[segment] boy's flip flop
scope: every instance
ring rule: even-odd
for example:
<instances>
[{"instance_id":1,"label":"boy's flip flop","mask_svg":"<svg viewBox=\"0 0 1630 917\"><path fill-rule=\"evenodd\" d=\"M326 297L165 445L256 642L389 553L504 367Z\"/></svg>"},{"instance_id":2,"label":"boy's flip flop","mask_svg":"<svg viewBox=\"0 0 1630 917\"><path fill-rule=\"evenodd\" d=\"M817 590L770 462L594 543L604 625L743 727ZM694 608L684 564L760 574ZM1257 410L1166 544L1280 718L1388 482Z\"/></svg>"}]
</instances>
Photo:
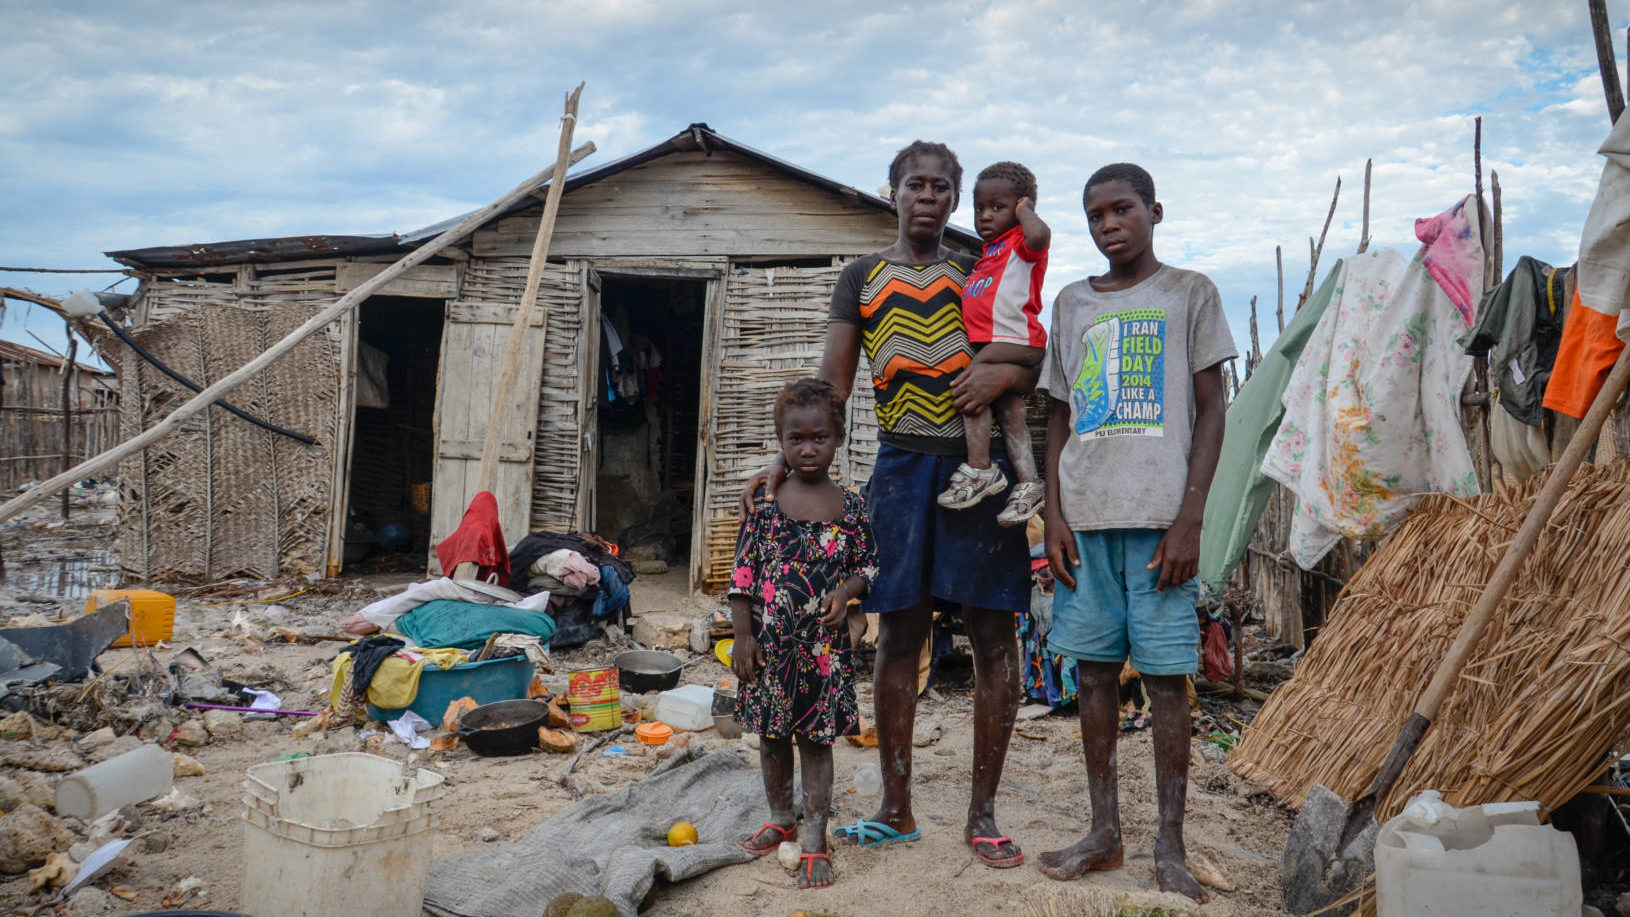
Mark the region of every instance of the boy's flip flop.
<instances>
[{"instance_id":1,"label":"boy's flip flop","mask_svg":"<svg viewBox=\"0 0 1630 917\"><path fill-rule=\"evenodd\" d=\"M764 856L776 851L780 844L795 839L798 826L785 827L768 821L756 831L747 839L737 844L740 848L756 856ZM756 848L750 845L760 837L767 830L773 831L781 835L781 839L771 846L763 848Z\"/></svg>"},{"instance_id":2,"label":"boy's flip flop","mask_svg":"<svg viewBox=\"0 0 1630 917\"><path fill-rule=\"evenodd\" d=\"M981 863L992 868L1010 868L1022 865L1024 861L1024 854L1020 851L1011 856L1004 857L997 855L1002 844L1012 844L1012 838L1005 836L971 836L967 839L971 850ZM990 851L988 854L980 849L982 845L989 847Z\"/></svg>"},{"instance_id":3,"label":"boy's flip flop","mask_svg":"<svg viewBox=\"0 0 1630 917\"><path fill-rule=\"evenodd\" d=\"M862 818L857 820L854 824L840 827L832 831L835 837L851 841L861 847L877 847L920 840L920 830L914 829L909 832L902 832L886 824Z\"/></svg>"}]
</instances>

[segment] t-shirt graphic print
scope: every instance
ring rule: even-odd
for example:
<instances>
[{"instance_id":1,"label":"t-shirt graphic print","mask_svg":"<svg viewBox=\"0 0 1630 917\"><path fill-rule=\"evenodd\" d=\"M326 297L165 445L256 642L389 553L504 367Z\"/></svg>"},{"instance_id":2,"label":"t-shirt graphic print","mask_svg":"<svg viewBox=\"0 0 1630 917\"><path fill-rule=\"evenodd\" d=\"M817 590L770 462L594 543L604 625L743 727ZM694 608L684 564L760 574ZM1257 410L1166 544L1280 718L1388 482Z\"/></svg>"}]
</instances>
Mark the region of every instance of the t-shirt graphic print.
<instances>
[{"instance_id":1,"label":"t-shirt graphic print","mask_svg":"<svg viewBox=\"0 0 1630 917\"><path fill-rule=\"evenodd\" d=\"M1082 335L1083 362L1070 391L1074 433L1085 440L1121 435L1162 436L1164 429L1165 352L1166 332L1165 309L1133 309L1101 315Z\"/></svg>"}]
</instances>

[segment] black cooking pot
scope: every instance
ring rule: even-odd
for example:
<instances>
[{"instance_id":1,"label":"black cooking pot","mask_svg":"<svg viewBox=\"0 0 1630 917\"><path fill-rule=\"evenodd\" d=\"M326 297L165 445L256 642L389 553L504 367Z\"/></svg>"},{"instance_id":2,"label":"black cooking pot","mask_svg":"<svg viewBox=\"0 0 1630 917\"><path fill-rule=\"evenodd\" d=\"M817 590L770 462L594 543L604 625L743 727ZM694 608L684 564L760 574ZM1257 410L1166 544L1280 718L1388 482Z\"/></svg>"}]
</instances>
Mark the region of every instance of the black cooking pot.
<instances>
[{"instance_id":1,"label":"black cooking pot","mask_svg":"<svg viewBox=\"0 0 1630 917\"><path fill-rule=\"evenodd\" d=\"M505 756L525 754L538 745L537 728L548 725L548 704L535 700L521 699L503 701L479 706L460 715L457 734L464 739L472 751L481 756Z\"/></svg>"},{"instance_id":2,"label":"black cooking pot","mask_svg":"<svg viewBox=\"0 0 1630 917\"><path fill-rule=\"evenodd\" d=\"M664 691L676 687L679 682L681 669L703 658L699 656L688 662L682 662L677 656L665 652L646 650L633 650L618 654L612 661L618 670L620 689L635 694L641 694L651 691Z\"/></svg>"}]
</instances>

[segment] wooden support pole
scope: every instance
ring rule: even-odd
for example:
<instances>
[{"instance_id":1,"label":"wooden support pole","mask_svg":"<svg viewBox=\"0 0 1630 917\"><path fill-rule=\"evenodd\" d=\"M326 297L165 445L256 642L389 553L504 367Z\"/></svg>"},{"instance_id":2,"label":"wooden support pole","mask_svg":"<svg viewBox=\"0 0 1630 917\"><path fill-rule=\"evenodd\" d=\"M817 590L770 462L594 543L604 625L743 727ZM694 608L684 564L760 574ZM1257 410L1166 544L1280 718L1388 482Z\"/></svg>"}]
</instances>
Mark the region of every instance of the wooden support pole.
<instances>
[{"instance_id":1,"label":"wooden support pole","mask_svg":"<svg viewBox=\"0 0 1630 917\"><path fill-rule=\"evenodd\" d=\"M1250 301L1249 332L1250 332L1251 350L1247 363L1247 378L1256 364L1260 363L1262 353L1260 345L1258 325L1257 296L1253 295Z\"/></svg>"},{"instance_id":2,"label":"wooden support pole","mask_svg":"<svg viewBox=\"0 0 1630 917\"><path fill-rule=\"evenodd\" d=\"M1275 253L1276 257L1277 287L1276 319L1279 333L1283 332L1285 326L1284 317L1284 278L1282 254L1282 247L1276 245Z\"/></svg>"},{"instance_id":3,"label":"wooden support pole","mask_svg":"<svg viewBox=\"0 0 1630 917\"><path fill-rule=\"evenodd\" d=\"M71 326L67 328L68 340L67 354L62 373L61 402L63 417L63 435L62 468L66 471L72 467L73 390L76 378L77 339ZM61 518L66 521L70 516L70 489L63 489L61 497Z\"/></svg>"},{"instance_id":4,"label":"wooden support pole","mask_svg":"<svg viewBox=\"0 0 1630 917\"><path fill-rule=\"evenodd\" d=\"M1593 35L1606 101L1611 121L1615 123L1625 108L1624 91L1617 71L1615 50L1605 0L1588 0L1588 4Z\"/></svg>"},{"instance_id":5,"label":"wooden support pole","mask_svg":"<svg viewBox=\"0 0 1630 917\"><path fill-rule=\"evenodd\" d=\"M1370 226L1371 183L1373 159L1366 159L1362 209L1362 218L1361 239L1356 253L1362 254L1366 251L1371 241Z\"/></svg>"},{"instance_id":6,"label":"wooden support pole","mask_svg":"<svg viewBox=\"0 0 1630 917\"><path fill-rule=\"evenodd\" d=\"M201 412L297 346L304 339L320 331L398 277L452 245L532 193L553 175L553 167L527 179L501 198L478 211L350 291L243 366L210 385L147 430L0 505L0 523L45 500L73 482L110 467L179 429L185 421ZM593 151L593 144L586 144L577 151L586 156Z\"/></svg>"},{"instance_id":7,"label":"wooden support pole","mask_svg":"<svg viewBox=\"0 0 1630 917\"><path fill-rule=\"evenodd\" d=\"M531 252L528 271L520 305L508 339L505 357L495 395L495 403L486 431L479 465L478 491L491 491L495 485L501 434L505 426L501 419L507 415L506 408L515 397L520 366L524 356L527 329L531 322L542 272L545 267L553 228L556 221L571 156L571 142L577 119L578 102L585 84L581 83L566 97L556 161L549 184L544 208ZM547 311L543 336L547 339Z\"/></svg>"},{"instance_id":8,"label":"wooden support pole","mask_svg":"<svg viewBox=\"0 0 1630 917\"><path fill-rule=\"evenodd\" d=\"M1297 305L1298 311L1313 292L1318 264L1324 243L1338 202L1341 184L1339 175L1336 180L1331 204L1316 246L1311 249L1309 273L1303 291L1298 300ZM1310 237L1310 246L1312 241Z\"/></svg>"},{"instance_id":9,"label":"wooden support pole","mask_svg":"<svg viewBox=\"0 0 1630 917\"><path fill-rule=\"evenodd\" d=\"M1492 216L1493 225L1491 262L1495 285L1504 278L1503 261L1503 228L1501 188L1497 171L1491 169L1490 176Z\"/></svg>"}]
</instances>

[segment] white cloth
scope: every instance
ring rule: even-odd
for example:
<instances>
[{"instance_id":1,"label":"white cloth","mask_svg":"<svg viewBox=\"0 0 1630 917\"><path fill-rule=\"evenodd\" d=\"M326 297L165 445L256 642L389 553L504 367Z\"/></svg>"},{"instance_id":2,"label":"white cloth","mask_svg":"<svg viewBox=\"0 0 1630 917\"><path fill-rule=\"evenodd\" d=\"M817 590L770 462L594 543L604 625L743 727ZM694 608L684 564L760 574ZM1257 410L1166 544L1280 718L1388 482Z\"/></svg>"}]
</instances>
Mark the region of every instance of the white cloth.
<instances>
[{"instance_id":1,"label":"white cloth","mask_svg":"<svg viewBox=\"0 0 1630 917\"><path fill-rule=\"evenodd\" d=\"M538 558L529 569L530 574L550 576L570 589L580 590L598 584L600 580L600 571L595 565L580 553L567 549L560 549Z\"/></svg>"},{"instance_id":2,"label":"white cloth","mask_svg":"<svg viewBox=\"0 0 1630 917\"><path fill-rule=\"evenodd\" d=\"M1337 293L1306 345L1282 398L1286 414L1269 448L1261 470L1294 492L1298 502L1290 533L1289 552L1302 568L1311 569L1342 536L1375 540L1396 525L1423 492L1438 491L1472 497L1480 490L1459 418L1459 396L1473 361L1456 343L1467 327L1462 313L1421 265L1426 245L1409 261L1391 249L1379 249L1344 260ZM1478 257L1460 259L1467 264L1482 263L1476 206L1464 201L1446 215L1460 246L1477 246ZM1475 295L1483 291L1483 276L1461 277Z\"/></svg>"},{"instance_id":3,"label":"white cloth","mask_svg":"<svg viewBox=\"0 0 1630 917\"><path fill-rule=\"evenodd\" d=\"M1617 336L1630 342L1630 118L1621 117L1597 152L1606 158L1596 197L1587 216L1582 234L1577 279L1580 302L1601 313L1618 316Z\"/></svg>"},{"instance_id":4,"label":"white cloth","mask_svg":"<svg viewBox=\"0 0 1630 917\"><path fill-rule=\"evenodd\" d=\"M400 616L428 602L441 599L508 606L533 611L545 610L549 596L546 591L512 602L505 602L468 581L455 581L448 576L412 585L402 592L365 606L357 613L360 617L383 630L391 628Z\"/></svg>"}]
</instances>

